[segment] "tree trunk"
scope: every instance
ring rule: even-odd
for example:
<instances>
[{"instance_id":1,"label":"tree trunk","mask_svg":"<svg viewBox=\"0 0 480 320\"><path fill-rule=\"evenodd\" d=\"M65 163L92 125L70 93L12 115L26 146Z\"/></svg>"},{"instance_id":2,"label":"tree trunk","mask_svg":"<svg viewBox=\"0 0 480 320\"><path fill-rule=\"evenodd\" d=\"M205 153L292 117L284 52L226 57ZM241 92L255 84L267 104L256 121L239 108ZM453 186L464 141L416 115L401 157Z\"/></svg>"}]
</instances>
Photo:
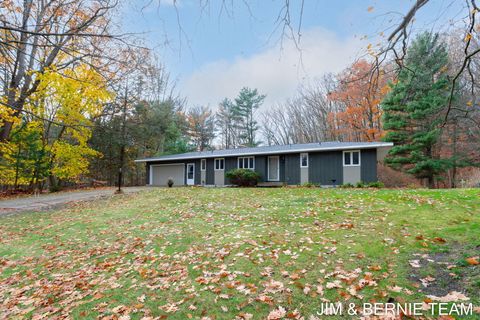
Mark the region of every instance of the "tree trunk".
<instances>
[{"instance_id":1,"label":"tree trunk","mask_svg":"<svg viewBox=\"0 0 480 320\"><path fill-rule=\"evenodd\" d=\"M430 189L434 189L435 187L435 180L433 176L430 176L427 178L428 180L427 179L428 183L428 188Z\"/></svg>"}]
</instances>

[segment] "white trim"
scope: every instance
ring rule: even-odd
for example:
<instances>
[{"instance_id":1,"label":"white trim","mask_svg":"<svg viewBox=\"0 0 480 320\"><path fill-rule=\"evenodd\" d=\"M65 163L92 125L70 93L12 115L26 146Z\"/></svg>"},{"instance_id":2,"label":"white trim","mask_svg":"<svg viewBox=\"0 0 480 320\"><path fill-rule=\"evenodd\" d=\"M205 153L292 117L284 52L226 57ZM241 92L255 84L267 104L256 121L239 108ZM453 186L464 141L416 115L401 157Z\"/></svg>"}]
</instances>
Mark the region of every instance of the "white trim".
<instances>
[{"instance_id":1,"label":"white trim","mask_svg":"<svg viewBox=\"0 0 480 320\"><path fill-rule=\"evenodd\" d=\"M224 171L225 167L225 158L214 158L214 171ZM216 160L223 160L223 169L217 169L216 166Z\"/></svg>"},{"instance_id":2,"label":"white trim","mask_svg":"<svg viewBox=\"0 0 480 320\"><path fill-rule=\"evenodd\" d=\"M270 156L268 157L267 168L267 177L268 181L280 181L280 157L278 156ZM274 180L270 178L270 158L277 158L277 179Z\"/></svg>"},{"instance_id":3,"label":"white trim","mask_svg":"<svg viewBox=\"0 0 480 320\"><path fill-rule=\"evenodd\" d=\"M237 157L237 168L240 168L240 159L248 159L252 158L253 160L253 168L247 168L243 167L243 169L246 169L255 170L255 156L240 156L242 157ZM247 161L249 165L249 162L250 160Z\"/></svg>"},{"instance_id":4,"label":"white trim","mask_svg":"<svg viewBox=\"0 0 480 320\"><path fill-rule=\"evenodd\" d=\"M152 180L153 182L153 172L152 167L157 167L173 165L183 165L183 173L184 173L183 177L183 181L186 181L186 167L185 163L171 163L167 164L152 164L148 166L150 166L149 173L149 185L151 186L153 185Z\"/></svg>"},{"instance_id":5,"label":"white trim","mask_svg":"<svg viewBox=\"0 0 480 320\"><path fill-rule=\"evenodd\" d=\"M186 177L185 182L186 180L186 185L195 185L195 163L187 163L186 165L186 169L185 171ZM188 179L188 169L189 165L192 165L193 167L193 177L192 179ZM193 181L191 182L193 183L189 184L189 180Z\"/></svg>"},{"instance_id":6,"label":"white trim","mask_svg":"<svg viewBox=\"0 0 480 320\"><path fill-rule=\"evenodd\" d=\"M200 162L200 170L202 171L206 171L207 163L207 159L201 159ZM205 164L205 168L203 168L203 163Z\"/></svg>"},{"instance_id":7,"label":"white trim","mask_svg":"<svg viewBox=\"0 0 480 320\"><path fill-rule=\"evenodd\" d=\"M342 156L342 162L344 167L352 167L361 166L361 150L351 150L347 151L343 151ZM359 156L359 163L357 164L353 164L353 154L354 152L358 152ZM348 153L350 154L350 164L345 164L345 154Z\"/></svg>"},{"instance_id":8,"label":"white trim","mask_svg":"<svg viewBox=\"0 0 480 320\"><path fill-rule=\"evenodd\" d=\"M307 153L300 153L300 168L308 168L309 166L309 154ZM305 166L302 165L302 156L305 155L306 155L307 161L307 165Z\"/></svg>"},{"instance_id":9,"label":"white trim","mask_svg":"<svg viewBox=\"0 0 480 320\"><path fill-rule=\"evenodd\" d=\"M306 152L318 152L340 150L349 150L370 149L374 149L382 147L392 147L394 143L377 143L379 144L361 145L352 146L350 147L346 146L336 147L314 148L301 149L281 150L270 151L260 152L253 152L243 153L241 152L221 155L220 157L229 157L248 156L279 154L301 153ZM196 156L182 156L166 158L160 158L138 159L134 162L148 162L159 161L182 160L186 160L204 158L217 158L220 156L216 154L209 155L205 154Z\"/></svg>"}]
</instances>

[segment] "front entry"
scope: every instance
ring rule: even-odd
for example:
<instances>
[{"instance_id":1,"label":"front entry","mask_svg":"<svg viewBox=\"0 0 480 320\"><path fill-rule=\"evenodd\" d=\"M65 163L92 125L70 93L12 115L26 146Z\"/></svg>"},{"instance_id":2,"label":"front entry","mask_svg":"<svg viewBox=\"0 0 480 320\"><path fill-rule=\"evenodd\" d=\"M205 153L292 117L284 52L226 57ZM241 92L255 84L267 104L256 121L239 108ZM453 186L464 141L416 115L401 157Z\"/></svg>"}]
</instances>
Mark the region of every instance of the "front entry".
<instances>
[{"instance_id":1,"label":"front entry","mask_svg":"<svg viewBox=\"0 0 480 320\"><path fill-rule=\"evenodd\" d=\"M280 179L280 171L279 156L272 156L268 157L268 180L271 181L279 181Z\"/></svg>"},{"instance_id":2,"label":"front entry","mask_svg":"<svg viewBox=\"0 0 480 320\"><path fill-rule=\"evenodd\" d=\"M187 174L187 180L186 178L187 185L194 185L195 168L195 164L193 163L188 163L186 168Z\"/></svg>"}]
</instances>

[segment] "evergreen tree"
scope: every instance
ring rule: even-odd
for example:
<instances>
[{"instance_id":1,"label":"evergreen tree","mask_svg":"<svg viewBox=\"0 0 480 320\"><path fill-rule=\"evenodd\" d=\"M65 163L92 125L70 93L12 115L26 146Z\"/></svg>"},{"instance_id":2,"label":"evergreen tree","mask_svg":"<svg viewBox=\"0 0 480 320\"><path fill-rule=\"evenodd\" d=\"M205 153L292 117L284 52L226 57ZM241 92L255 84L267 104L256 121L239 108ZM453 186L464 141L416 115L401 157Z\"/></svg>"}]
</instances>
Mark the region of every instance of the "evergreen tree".
<instances>
[{"instance_id":1,"label":"evergreen tree","mask_svg":"<svg viewBox=\"0 0 480 320\"><path fill-rule=\"evenodd\" d=\"M245 87L240 90L239 96L235 100L234 114L236 117L236 126L239 131L239 138L242 146L254 147L260 143L256 139L256 132L259 128L257 121L254 118L254 113L262 104L266 96L258 93L257 89L252 89Z\"/></svg>"},{"instance_id":2,"label":"evergreen tree","mask_svg":"<svg viewBox=\"0 0 480 320\"><path fill-rule=\"evenodd\" d=\"M216 114L216 123L219 135L221 139L223 148L227 149L231 148L235 148L235 142L236 132L234 124L235 120L234 109L234 103L230 99L226 98L219 104L218 110Z\"/></svg>"},{"instance_id":3,"label":"evergreen tree","mask_svg":"<svg viewBox=\"0 0 480 320\"><path fill-rule=\"evenodd\" d=\"M435 178L446 171L452 163L452 159L441 159L436 149L436 145L439 139L441 131L442 111L447 106L451 87L447 72L449 60L446 45L439 40L438 35L426 32L417 36L408 49L404 66L399 73L396 81L391 84L391 91L382 102L382 106L384 113L384 129L388 131L384 139L395 144L385 161L386 164L394 168L405 171L421 179L427 179L429 187L435 187Z\"/></svg>"}]
</instances>

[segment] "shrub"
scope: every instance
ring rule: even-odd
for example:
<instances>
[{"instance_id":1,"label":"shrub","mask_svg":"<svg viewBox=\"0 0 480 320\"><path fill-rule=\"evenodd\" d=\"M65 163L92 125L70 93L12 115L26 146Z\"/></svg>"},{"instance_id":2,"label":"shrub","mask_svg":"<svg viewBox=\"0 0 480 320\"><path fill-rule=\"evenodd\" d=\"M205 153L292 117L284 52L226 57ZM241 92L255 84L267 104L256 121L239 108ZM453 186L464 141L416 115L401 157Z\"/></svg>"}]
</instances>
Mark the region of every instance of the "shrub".
<instances>
[{"instance_id":1,"label":"shrub","mask_svg":"<svg viewBox=\"0 0 480 320\"><path fill-rule=\"evenodd\" d=\"M232 170L231 170L226 173L226 177L230 179L230 182L235 185L243 187L251 187L256 185L260 180L260 174L252 170L246 169L234 169Z\"/></svg>"},{"instance_id":2,"label":"shrub","mask_svg":"<svg viewBox=\"0 0 480 320\"><path fill-rule=\"evenodd\" d=\"M344 188L352 188L356 187L354 185L350 183L345 183L347 184L343 184L339 187Z\"/></svg>"},{"instance_id":3,"label":"shrub","mask_svg":"<svg viewBox=\"0 0 480 320\"><path fill-rule=\"evenodd\" d=\"M302 183L302 187L311 188L317 187L317 185L311 182L307 182L303 184Z\"/></svg>"},{"instance_id":4,"label":"shrub","mask_svg":"<svg viewBox=\"0 0 480 320\"><path fill-rule=\"evenodd\" d=\"M364 188L366 186L364 182L360 181L358 183L357 181L356 188Z\"/></svg>"},{"instance_id":5,"label":"shrub","mask_svg":"<svg viewBox=\"0 0 480 320\"><path fill-rule=\"evenodd\" d=\"M384 188L384 183L379 181L374 181L376 182L371 182L367 184L368 187L373 188Z\"/></svg>"},{"instance_id":6,"label":"shrub","mask_svg":"<svg viewBox=\"0 0 480 320\"><path fill-rule=\"evenodd\" d=\"M169 177L167 181L167 184L170 189L174 184L174 179L171 177Z\"/></svg>"}]
</instances>

